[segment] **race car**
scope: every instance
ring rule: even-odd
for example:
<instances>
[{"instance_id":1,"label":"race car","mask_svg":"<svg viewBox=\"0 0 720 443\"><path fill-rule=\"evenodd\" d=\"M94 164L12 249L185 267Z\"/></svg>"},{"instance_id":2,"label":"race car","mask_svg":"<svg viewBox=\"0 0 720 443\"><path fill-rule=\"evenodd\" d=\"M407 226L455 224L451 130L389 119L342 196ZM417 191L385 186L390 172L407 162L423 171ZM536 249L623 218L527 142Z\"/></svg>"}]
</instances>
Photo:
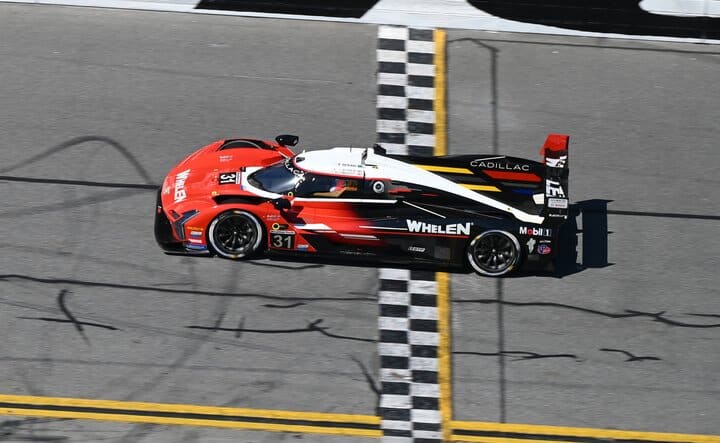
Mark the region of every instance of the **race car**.
<instances>
[{"instance_id":1,"label":"race car","mask_svg":"<svg viewBox=\"0 0 720 443\"><path fill-rule=\"evenodd\" d=\"M158 243L167 254L210 255L233 260L264 256L286 259L358 260L362 263L401 266L421 265L446 269L463 269L487 276L502 276L529 264L547 268L557 255L559 227L568 218L568 135L549 134L541 150L542 162L501 155L456 155L429 157L388 155L380 145L366 148L340 147L295 153L290 148L299 143L296 135L279 135L274 141L251 138L224 139L213 142L188 156L170 171L158 192L155 219L155 236Z\"/></svg>"}]
</instances>

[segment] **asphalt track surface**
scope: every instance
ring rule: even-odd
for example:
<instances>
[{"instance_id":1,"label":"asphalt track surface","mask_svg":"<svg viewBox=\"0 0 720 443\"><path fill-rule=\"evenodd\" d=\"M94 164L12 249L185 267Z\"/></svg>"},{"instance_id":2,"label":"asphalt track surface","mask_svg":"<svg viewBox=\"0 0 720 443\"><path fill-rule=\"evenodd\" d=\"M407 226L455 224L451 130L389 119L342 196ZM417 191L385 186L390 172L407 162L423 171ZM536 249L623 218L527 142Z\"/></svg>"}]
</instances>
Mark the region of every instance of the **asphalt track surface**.
<instances>
[{"instance_id":1,"label":"asphalt track surface","mask_svg":"<svg viewBox=\"0 0 720 443\"><path fill-rule=\"evenodd\" d=\"M0 394L90 398L373 415L376 404L376 270L366 268L262 261L244 263L164 256L152 238L153 185L159 183L170 166L200 145L225 136L299 134L303 148L369 144L375 140L375 26L61 7L0 5L0 173L2 186L0 282ZM720 167L716 138L720 116L720 50L709 46L467 32L448 33L449 149L451 153L491 152L535 156L547 132L571 133L571 198L576 204L579 246L576 266L565 269L563 278L528 276L498 280L466 275L452 275L454 418L459 419L720 435L720 278L717 273ZM272 442L290 440L364 442L372 439L40 418L7 417L0 422L0 438L72 441L229 441Z\"/></svg>"}]
</instances>

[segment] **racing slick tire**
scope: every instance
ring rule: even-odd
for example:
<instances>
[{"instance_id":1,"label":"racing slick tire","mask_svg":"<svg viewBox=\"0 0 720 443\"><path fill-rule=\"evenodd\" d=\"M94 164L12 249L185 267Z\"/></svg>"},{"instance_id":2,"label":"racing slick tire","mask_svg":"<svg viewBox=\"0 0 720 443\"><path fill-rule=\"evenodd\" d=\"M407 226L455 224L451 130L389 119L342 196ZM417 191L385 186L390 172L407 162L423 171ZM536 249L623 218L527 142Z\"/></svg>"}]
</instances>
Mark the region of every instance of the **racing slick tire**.
<instances>
[{"instance_id":1,"label":"racing slick tire","mask_svg":"<svg viewBox=\"0 0 720 443\"><path fill-rule=\"evenodd\" d=\"M242 259L252 256L260 250L264 236L262 227L258 219L252 214L248 212L240 210L232 210L221 213L213 219L209 226L207 233L207 239L212 251L222 257L230 259Z\"/></svg>"},{"instance_id":2,"label":"racing slick tire","mask_svg":"<svg viewBox=\"0 0 720 443\"><path fill-rule=\"evenodd\" d=\"M496 277L507 274L514 270L519 264L521 260L521 248L518 239L513 235L505 231L499 230L490 230L477 234L469 244L466 257L468 262L476 273L482 275Z\"/></svg>"}]
</instances>

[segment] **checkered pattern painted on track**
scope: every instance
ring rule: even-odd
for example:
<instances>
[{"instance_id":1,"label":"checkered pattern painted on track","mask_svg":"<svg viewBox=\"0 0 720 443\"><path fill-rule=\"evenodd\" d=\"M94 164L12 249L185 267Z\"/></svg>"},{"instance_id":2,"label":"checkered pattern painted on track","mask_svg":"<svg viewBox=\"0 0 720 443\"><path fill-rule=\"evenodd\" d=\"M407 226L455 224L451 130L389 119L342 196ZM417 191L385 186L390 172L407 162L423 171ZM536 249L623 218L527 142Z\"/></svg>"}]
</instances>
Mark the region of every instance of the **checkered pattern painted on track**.
<instances>
[{"instance_id":1,"label":"checkered pattern painted on track","mask_svg":"<svg viewBox=\"0 0 720 443\"><path fill-rule=\"evenodd\" d=\"M442 441L438 353L439 336L438 327L437 283L433 272L383 268L379 272L380 285L379 296L379 352L381 363L380 379L382 388L380 411L384 443L426 442L433 443ZM433 156L435 143L435 92L434 35L432 30L385 26L380 26L377 53L378 65L377 142L391 154Z\"/></svg>"}]
</instances>

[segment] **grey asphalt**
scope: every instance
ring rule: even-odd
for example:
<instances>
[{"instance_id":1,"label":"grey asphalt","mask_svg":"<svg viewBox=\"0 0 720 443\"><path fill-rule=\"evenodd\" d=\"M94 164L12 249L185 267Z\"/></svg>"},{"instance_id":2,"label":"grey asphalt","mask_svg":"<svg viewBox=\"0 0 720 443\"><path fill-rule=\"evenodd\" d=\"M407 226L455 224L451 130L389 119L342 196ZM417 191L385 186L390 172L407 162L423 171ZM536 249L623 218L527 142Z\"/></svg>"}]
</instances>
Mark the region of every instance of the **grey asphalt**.
<instances>
[{"instance_id":1,"label":"grey asphalt","mask_svg":"<svg viewBox=\"0 0 720 443\"><path fill-rule=\"evenodd\" d=\"M715 149L720 93L720 50L707 46L452 31L449 35L449 136L451 153L492 152L534 156L548 131L571 133L571 199L581 209L607 201L607 266L569 270L564 277L530 276L499 280L457 274L452 276L455 417L461 419L719 434L720 307L717 270L718 178L720 163ZM373 269L264 261L244 263L164 256L155 245L151 230L154 195L150 190L4 181L0 214L0 360L0 393L75 397L345 413L373 414L377 399L364 373L375 376L376 273ZM375 26L165 13L3 4L0 15L0 175L140 185L158 183L172 165L193 149L217 138L241 135L269 137L286 132L301 135L301 147L312 148L341 144L366 145L375 141ZM46 422L9 417L0 423L18 436L63 436L73 441L227 441L272 442L298 438L289 434L68 421ZM583 250L583 245L601 243L602 210L577 216L578 229L596 233L592 239L579 235L578 261L604 265L602 254ZM366 441L370 440L304 435L310 441ZM645 358L629 362L623 353L601 349L623 350ZM67 311L85 324L81 331L68 321ZM332 337L309 327L318 319Z\"/></svg>"},{"instance_id":2,"label":"grey asphalt","mask_svg":"<svg viewBox=\"0 0 720 443\"><path fill-rule=\"evenodd\" d=\"M460 419L677 432L720 434L720 278L718 274L720 241L715 233L720 221L720 158L717 145L720 116L720 51L712 46L539 36L450 32L449 39L449 150L454 153L491 152L534 157L548 132L570 133L570 195L577 211L578 264L591 266L566 267L563 278L529 276L492 281L462 275L453 277L455 417Z\"/></svg>"}]
</instances>

